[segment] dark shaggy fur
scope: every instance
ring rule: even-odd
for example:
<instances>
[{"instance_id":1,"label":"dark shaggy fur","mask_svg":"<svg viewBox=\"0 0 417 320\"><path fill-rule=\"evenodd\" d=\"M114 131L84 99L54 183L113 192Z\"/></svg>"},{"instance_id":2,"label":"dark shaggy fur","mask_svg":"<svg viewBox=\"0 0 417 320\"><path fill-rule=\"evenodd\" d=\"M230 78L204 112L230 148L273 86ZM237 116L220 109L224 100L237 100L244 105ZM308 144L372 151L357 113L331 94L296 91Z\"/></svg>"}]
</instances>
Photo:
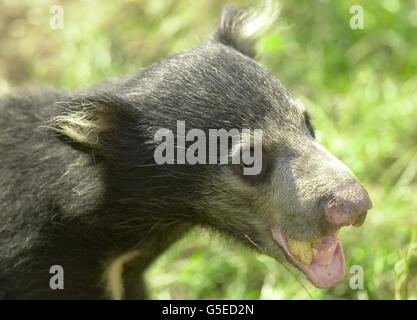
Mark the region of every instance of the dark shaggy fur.
<instances>
[{"instance_id":1,"label":"dark shaggy fur","mask_svg":"<svg viewBox=\"0 0 417 320\"><path fill-rule=\"evenodd\" d=\"M0 99L0 298L71 298L88 299L111 298L145 298L141 275L153 260L194 225L200 225L224 232L249 245L248 237L278 259L284 257L281 249L273 242L269 230L271 225L280 225L285 232L295 238L310 240L327 235L337 229L325 222L320 205L341 176L319 183L312 173L319 166L307 167L317 159L311 154L319 154L311 126L280 81L252 59L256 34L243 29L252 17L237 9L229 8L224 11L220 26L209 41L191 50L171 56L138 74L101 83L79 93L50 88L37 92L18 92ZM239 167L228 165L157 165L154 160L154 133L162 127L176 132L176 120L184 120L188 128L200 128L207 132L209 128L260 128L264 130L264 163L262 172L258 177L243 176ZM49 286L51 265L60 265L64 268L65 290L52 290ZM125 255L121 273L122 287L111 283L108 269L117 258ZM310 176L315 194L301 193L297 187L300 171ZM354 176L346 170L347 180L355 180ZM289 170L295 163L300 170ZM302 203L300 196L308 200Z\"/></svg>"}]
</instances>

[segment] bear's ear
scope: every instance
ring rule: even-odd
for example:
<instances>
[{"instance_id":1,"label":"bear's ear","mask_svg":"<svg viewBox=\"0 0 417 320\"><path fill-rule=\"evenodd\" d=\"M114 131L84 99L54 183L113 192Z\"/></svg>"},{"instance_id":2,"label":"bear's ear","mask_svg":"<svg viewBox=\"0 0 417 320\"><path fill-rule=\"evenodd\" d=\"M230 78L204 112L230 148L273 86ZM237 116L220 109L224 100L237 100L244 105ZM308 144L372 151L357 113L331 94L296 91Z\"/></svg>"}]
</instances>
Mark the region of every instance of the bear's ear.
<instances>
[{"instance_id":1,"label":"bear's ear","mask_svg":"<svg viewBox=\"0 0 417 320\"><path fill-rule=\"evenodd\" d=\"M218 42L231 47L252 58L255 57L256 53L255 46L257 41L276 19L278 10L278 6L276 2L272 0L267 0L263 9L255 11L248 11L240 9L230 5L225 7L222 12L221 18L216 30L212 36L210 41Z\"/></svg>"},{"instance_id":2,"label":"bear's ear","mask_svg":"<svg viewBox=\"0 0 417 320\"><path fill-rule=\"evenodd\" d=\"M113 142L112 136L121 134L126 128L134 126L135 118L135 112L134 108L121 98L105 94L100 93L91 95L83 95L72 97L69 101L61 102L57 102L57 112L48 123L48 127L57 133L58 137L69 143L79 149L88 151L93 150L99 153L106 150Z\"/></svg>"}]
</instances>

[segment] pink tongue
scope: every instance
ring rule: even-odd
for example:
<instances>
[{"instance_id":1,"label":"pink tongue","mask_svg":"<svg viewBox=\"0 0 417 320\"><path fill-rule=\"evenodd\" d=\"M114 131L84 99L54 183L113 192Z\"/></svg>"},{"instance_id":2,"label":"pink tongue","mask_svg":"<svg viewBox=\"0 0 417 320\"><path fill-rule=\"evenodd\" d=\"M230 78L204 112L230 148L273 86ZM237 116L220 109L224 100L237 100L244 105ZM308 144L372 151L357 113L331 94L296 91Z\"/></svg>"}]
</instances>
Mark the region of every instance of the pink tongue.
<instances>
[{"instance_id":1,"label":"pink tongue","mask_svg":"<svg viewBox=\"0 0 417 320\"><path fill-rule=\"evenodd\" d=\"M326 238L322 242L316 249L317 251L313 257L311 265L302 265L293 255L288 248L287 239L279 229L272 229L272 233L273 237L281 246L290 258L291 261L300 268L315 286L321 288L327 288L333 286L343 280L345 272L345 262L342 245L337 238L337 233Z\"/></svg>"},{"instance_id":2,"label":"pink tongue","mask_svg":"<svg viewBox=\"0 0 417 320\"><path fill-rule=\"evenodd\" d=\"M336 239L331 236L324 239L321 244L317 247L316 248L317 253L314 256L312 262L320 265L327 266L331 264L333 260L335 251L337 246L337 242Z\"/></svg>"},{"instance_id":3,"label":"pink tongue","mask_svg":"<svg viewBox=\"0 0 417 320\"><path fill-rule=\"evenodd\" d=\"M314 285L320 288L327 288L333 286L343 280L345 272L345 261L342 247L339 241L330 236L329 238L333 238L330 247L326 247L326 250L322 251L324 247L319 246L317 256L314 256L312 263L308 266L302 266L303 270ZM326 241L325 246L329 245Z\"/></svg>"}]
</instances>

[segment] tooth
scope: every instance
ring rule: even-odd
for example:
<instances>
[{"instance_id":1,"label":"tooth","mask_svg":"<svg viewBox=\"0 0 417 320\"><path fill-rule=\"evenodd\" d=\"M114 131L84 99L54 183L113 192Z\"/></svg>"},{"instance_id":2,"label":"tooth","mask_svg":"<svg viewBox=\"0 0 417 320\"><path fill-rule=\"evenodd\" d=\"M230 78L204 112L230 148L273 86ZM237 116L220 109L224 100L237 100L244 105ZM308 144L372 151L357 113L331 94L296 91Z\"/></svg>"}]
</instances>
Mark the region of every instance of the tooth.
<instances>
[{"instance_id":1,"label":"tooth","mask_svg":"<svg viewBox=\"0 0 417 320\"><path fill-rule=\"evenodd\" d=\"M312 260L313 255L313 251L310 243L304 241L300 241L289 239L288 240L288 247L289 249L299 262L300 262L305 265L310 265Z\"/></svg>"}]
</instances>

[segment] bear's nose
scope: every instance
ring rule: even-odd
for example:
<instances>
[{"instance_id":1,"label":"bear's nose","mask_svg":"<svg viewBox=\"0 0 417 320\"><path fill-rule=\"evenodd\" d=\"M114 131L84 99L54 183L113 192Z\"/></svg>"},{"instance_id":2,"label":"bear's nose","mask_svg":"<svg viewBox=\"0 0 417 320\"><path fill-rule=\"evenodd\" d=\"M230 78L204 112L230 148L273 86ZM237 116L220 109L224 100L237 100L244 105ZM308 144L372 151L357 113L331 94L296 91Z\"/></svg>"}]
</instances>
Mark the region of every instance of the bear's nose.
<instances>
[{"instance_id":1,"label":"bear's nose","mask_svg":"<svg viewBox=\"0 0 417 320\"><path fill-rule=\"evenodd\" d=\"M324 212L326 220L333 225L339 227L350 225L358 226L362 225L366 217L367 211L372 208L372 203L366 190L359 182L355 181L338 188L324 205Z\"/></svg>"}]
</instances>

